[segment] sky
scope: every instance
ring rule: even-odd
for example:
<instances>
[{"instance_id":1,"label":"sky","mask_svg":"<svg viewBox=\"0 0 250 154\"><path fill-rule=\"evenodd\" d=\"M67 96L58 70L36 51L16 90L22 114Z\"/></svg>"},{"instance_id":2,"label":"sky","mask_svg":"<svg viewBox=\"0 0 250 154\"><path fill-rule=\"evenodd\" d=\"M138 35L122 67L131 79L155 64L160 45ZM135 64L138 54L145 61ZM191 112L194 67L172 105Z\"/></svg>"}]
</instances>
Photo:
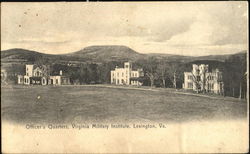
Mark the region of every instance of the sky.
<instances>
[{"instance_id":1,"label":"sky","mask_svg":"<svg viewBox=\"0 0 250 154\"><path fill-rule=\"evenodd\" d=\"M50 54L60 54L74 52L92 45L124 45L129 47L140 53L162 53L195 56L238 53L243 50L248 50L248 9L247 2L240 2L232 1L230 2L219 2L87 2L71 2L23 3L1 3L1 50L16 48L22 48Z\"/></svg>"}]
</instances>

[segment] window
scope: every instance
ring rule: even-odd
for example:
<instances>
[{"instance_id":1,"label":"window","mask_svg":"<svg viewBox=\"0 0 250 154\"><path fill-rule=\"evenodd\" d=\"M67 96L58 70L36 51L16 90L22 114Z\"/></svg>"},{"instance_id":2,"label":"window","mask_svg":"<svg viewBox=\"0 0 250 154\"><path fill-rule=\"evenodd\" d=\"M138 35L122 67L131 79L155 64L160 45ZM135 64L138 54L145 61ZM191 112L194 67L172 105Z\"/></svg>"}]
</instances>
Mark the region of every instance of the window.
<instances>
[{"instance_id":1,"label":"window","mask_svg":"<svg viewBox=\"0 0 250 154\"><path fill-rule=\"evenodd\" d=\"M214 84L212 82L211 87L211 89L214 89Z\"/></svg>"},{"instance_id":2,"label":"window","mask_svg":"<svg viewBox=\"0 0 250 154\"><path fill-rule=\"evenodd\" d=\"M222 80L222 76L220 74L218 77L218 80Z\"/></svg>"},{"instance_id":3,"label":"window","mask_svg":"<svg viewBox=\"0 0 250 154\"><path fill-rule=\"evenodd\" d=\"M56 84L58 84L58 79L56 79Z\"/></svg>"},{"instance_id":4,"label":"window","mask_svg":"<svg viewBox=\"0 0 250 154\"><path fill-rule=\"evenodd\" d=\"M213 83L209 83L208 85L208 89L211 90L215 89L214 88L214 84Z\"/></svg>"},{"instance_id":5,"label":"window","mask_svg":"<svg viewBox=\"0 0 250 154\"><path fill-rule=\"evenodd\" d=\"M188 84L188 88L192 89L193 87L193 83L189 82Z\"/></svg>"},{"instance_id":6,"label":"window","mask_svg":"<svg viewBox=\"0 0 250 154\"><path fill-rule=\"evenodd\" d=\"M188 75L188 80L192 80L192 76L190 75Z\"/></svg>"},{"instance_id":7,"label":"window","mask_svg":"<svg viewBox=\"0 0 250 154\"><path fill-rule=\"evenodd\" d=\"M117 81L117 84L119 84L119 78Z\"/></svg>"},{"instance_id":8,"label":"window","mask_svg":"<svg viewBox=\"0 0 250 154\"><path fill-rule=\"evenodd\" d=\"M122 76L123 78L124 74L122 71Z\"/></svg>"},{"instance_id":9,"label":"window","mask_svg":"<svg viewBox=\"0 0 250 154\"><path fill-rule=\"evenodd\" d=\"M198 68L197 71L198 75L200 72L200 70Z\"/></svg>"},{"instance_id":10,"label":"window","mask_svg":"<svg viewBox=\"0 0 250 154\"><path fill-rule=\"evenodd\" d=\"M27 76L29 76L29 73L26 73Z\"/></svg>"},{"instance_id":11,"label":"window","mask_svg":"<svg viewBox=\"0 0 250 154\"><path fill-rule=\"evenodd\" d=\"M200 76L197 76L197 81L201 81L201 80Z\"/></svg>"},{"instance_id":12,"label":"window","mask_svg":"<svg viewBox=\"0 0 250 154\"><path fill-rule=\"evenodd\" d=\"M117 71L117 77L119 77L119 73Z\"/></svg>"}]
</instances>

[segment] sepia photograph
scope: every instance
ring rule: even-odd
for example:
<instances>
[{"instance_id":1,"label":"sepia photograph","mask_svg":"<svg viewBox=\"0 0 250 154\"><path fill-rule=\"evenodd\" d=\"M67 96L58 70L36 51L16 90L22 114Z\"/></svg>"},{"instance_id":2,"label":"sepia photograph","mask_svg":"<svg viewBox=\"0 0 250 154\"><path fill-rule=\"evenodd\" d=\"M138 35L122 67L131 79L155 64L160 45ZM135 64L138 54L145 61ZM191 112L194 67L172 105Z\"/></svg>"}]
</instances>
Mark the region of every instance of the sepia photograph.
<instances>
[{"instance_id":1,"label":"sepia photograph","mask_svg":"<svg viewBox=\"0 0 250 154\"><path fill-rule=\"evenodd\" d=\"M179 2L173 2L1 2L1 135L2 153L245 153L249 152L249 95L248 6L247 1Z\"/></svg>"}]
</instances>

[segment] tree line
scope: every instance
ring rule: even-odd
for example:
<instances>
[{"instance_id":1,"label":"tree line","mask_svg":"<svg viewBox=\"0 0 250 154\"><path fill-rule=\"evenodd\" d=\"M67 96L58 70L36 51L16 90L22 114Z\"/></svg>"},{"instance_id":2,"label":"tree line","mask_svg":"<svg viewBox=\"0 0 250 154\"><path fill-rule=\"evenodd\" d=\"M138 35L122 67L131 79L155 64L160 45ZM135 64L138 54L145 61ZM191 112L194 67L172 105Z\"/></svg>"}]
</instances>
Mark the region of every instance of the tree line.
<instances>
[{"instance_id":1,"label":"tree line","mask_svg":"<svg viewBox=\"0 0 250 154\"><path fill-rule=\"evenodd\" d=\"M227 59L223 62L210 60L201 60L189 62L185 63L177 61L167 61L163 59L158 59L154 57L150 57L146 59L140 59L133 62L133 69L142 68L144 72L144 76L138 79L143 83L143 86L147 86L167 88L174 88L178 89L181 88L184 81L184 72L192 72L192 64L209 64L209 71L218 68L223 73L224 91L224 96L230 96L242 98L246 98L247 88L247 76L246 55L232 55ZM62 70L67 73L71 80L72 84L110 84L110 71L115 69L116 65L117 66L122 68L125 61L112 61L98 64L94 63L89 63L81 64L75 67L59 65L54 65L54 70Z\"/></svg>"},{"instance_id":2,"label":"tree line","mask_svg":"<svg viewBox=\"0 0 250 154\"><path fill-rule=\"evenodd\" d=\"M182 88L184 77L184 72L192 72L192 64L209 64L209 68L212 69L219 68L223 72L224 92L224 96L231 96L235 97L246 98L247 88L246 59L246 55L231 55L225 62L213 61L207 61L203 60L199 61L185 62L187 63L176 61L169 61L162 59L158 59L154 57L150 57L146 59L140 59L133 62L133 69L142 68L144 72L144 76L138 79L143 83L143 86L147 86L167 88ZM73 66L65 64L55 63L51 64L50 68L51 74L59 74L59 71L62 70L64 75L69 77L72 84L110 84L110 80L111 76L110 71L115 69L116 66L123 67L125 60L123 61L112 61L100 63L81 63ZM13 81L17 79L16 76L19 74L24 74L25 69L25 65L17 65L15 64L10 67L8 74L9 77L8 80ZM40 61L39 64L43 64Z\"/></svg>"}]
</instances>

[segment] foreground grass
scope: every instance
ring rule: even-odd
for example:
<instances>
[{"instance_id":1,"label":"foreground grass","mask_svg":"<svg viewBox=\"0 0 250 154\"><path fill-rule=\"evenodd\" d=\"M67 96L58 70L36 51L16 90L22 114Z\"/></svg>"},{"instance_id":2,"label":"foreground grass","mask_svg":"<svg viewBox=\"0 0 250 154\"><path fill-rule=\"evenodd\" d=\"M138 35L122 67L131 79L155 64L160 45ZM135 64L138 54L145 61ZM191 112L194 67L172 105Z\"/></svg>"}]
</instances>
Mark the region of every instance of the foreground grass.
<instances>
[{"instance_id":1,"label":"foreground grass","mask_svg":"<svg viewBox=\"0 0 250 154\"><path fill-rule=\"evenodd\" d=\"M1 113L3 120L9 120L14 122L23 123L31 122L36 123L60 123L83 122L131 122L135 121L144 122L180 122L194 120L211 120L232 119L247 118L247 103L241 101L225 99L213 99L188 95L179 94L169 90L156 91L133 89L114 88L89 86L62 86L58 87L46 86L36 86L32 87L20 86L15 86L11 87L1 87Z\"/></svg>"}]
</instances>

